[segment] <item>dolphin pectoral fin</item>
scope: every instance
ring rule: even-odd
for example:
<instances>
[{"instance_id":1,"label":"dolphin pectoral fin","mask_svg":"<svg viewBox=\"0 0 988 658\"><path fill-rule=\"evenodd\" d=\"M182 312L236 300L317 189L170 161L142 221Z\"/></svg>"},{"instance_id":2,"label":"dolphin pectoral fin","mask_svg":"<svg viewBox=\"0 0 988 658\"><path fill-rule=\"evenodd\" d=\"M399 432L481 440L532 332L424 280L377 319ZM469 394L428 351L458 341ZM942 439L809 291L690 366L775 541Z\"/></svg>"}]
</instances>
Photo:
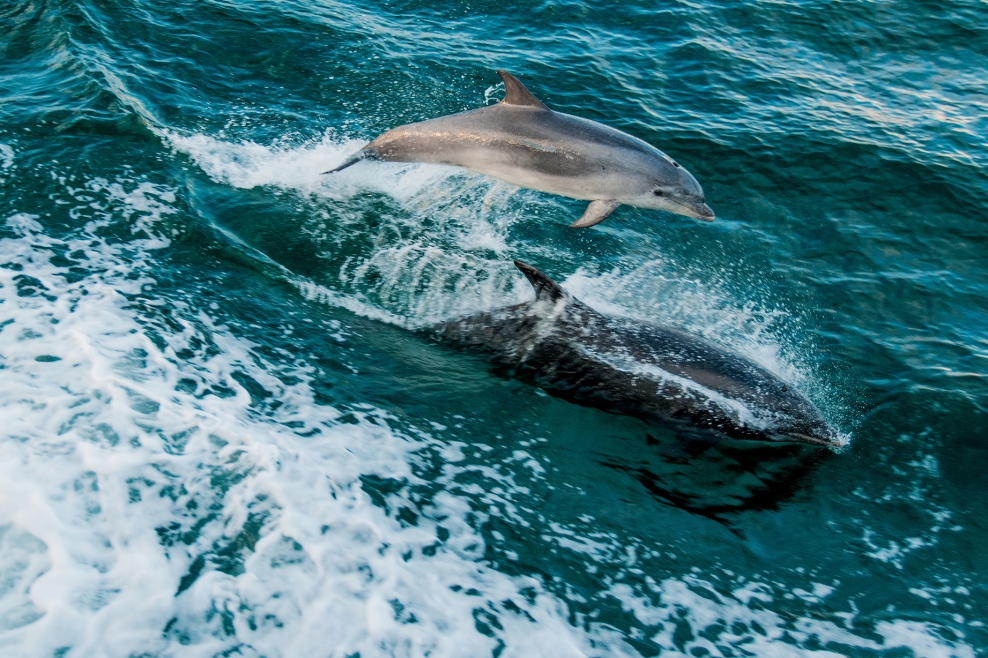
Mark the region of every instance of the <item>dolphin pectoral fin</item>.
<instances>
[{"instance_id":1,"label":"dolphin pectoral fin","mask_svg":"<svg viewBox=\"0 0 988 658\"><path fill-rule=\"evenodd\" d=\"M530 106L546 110L550 109L542 103L529 92L520 81L511 74L503 70L496 70L497 73L501 78L505 85L505 96L500 103L508 105Z\"/></svg>"},{"instance_id":2,"label":"dolphin pectoral fin","mask_svg":"<svg viewBox=\"0 0 988 658\"><path fill-rule=\"evenodd\" d=\"M338 166L328 171L322 172L323 175L338 172L349 167L358 162L364 160L376 160L381 159L376 152L365 149L361 149L361 150L351 155Z\"/></svg>"},{"instance_id":3,"label":"dolphin pectoral fin","mask_svg":"<svg viewBox=\"0 0 988 658\"><path fill-rule=\"evenodd\" d=\"M612 199L606 200L600 200L599 199L591 202L582 216L576 221L570 224L570 228L584 228L593 226L601 222L613 212L620 204L620 202Z\"/></svg>"}]
</instances>

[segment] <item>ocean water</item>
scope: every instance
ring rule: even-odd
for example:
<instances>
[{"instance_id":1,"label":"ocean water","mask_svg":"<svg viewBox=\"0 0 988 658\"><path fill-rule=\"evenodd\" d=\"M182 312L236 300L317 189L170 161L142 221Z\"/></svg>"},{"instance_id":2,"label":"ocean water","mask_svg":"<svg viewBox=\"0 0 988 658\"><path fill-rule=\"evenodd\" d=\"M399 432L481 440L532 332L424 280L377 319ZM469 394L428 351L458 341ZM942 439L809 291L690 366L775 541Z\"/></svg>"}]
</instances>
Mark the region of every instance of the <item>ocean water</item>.
<instances>
[{"instance_id":1,"label":"ocean water","mask_svg":"<svg viewBox=\"0 0 988 658\"><path fill-rule=\"evenodd\" d=\"M980 0L689 2L218 0L6 0L0 7L0 656L767 656L967 657L988 655L988 421L988 5ZM803 390L850 442L842 451L725 441L695 455L674 454L664 429L558 400L425 339L415 330L438 320L523 301L532 295L513 258L531 261L601 311L682 327L752 359ZM550 107L618 127L661 148L695 174L719 218L712 224L625 206L592 230L569 230L584 204L440 166L363 163L331 176L319 175L388 127L491 104L503 93L494 69L509 69Z\"/></svg>"}]
</instances>

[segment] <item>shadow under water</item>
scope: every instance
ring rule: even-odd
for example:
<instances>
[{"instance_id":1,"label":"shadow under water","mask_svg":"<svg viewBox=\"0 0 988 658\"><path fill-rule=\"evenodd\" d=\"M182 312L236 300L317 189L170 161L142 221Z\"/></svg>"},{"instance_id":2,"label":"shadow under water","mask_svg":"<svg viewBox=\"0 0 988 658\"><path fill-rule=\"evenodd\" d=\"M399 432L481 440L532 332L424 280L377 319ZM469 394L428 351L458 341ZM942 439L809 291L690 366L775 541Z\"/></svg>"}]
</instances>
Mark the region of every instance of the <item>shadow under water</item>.
<instances>
[{"instance_id":1,"label":"shadow under water","mask_svg":"<svg viewBox=\"0 0 988 658\"><path fill-rule=\"evenodd\" d=\"M596 461L601 465L632 476L656 499L681 509L731 525L728 515L739 512L777 509L781 503L793 498L811 473L832 451L817 447L795 443L769 443L677 434L665 428L650 427L645 435L641 452L634 456L609 452L604 445L598 447Z\"/></svg>"}]
</instances>

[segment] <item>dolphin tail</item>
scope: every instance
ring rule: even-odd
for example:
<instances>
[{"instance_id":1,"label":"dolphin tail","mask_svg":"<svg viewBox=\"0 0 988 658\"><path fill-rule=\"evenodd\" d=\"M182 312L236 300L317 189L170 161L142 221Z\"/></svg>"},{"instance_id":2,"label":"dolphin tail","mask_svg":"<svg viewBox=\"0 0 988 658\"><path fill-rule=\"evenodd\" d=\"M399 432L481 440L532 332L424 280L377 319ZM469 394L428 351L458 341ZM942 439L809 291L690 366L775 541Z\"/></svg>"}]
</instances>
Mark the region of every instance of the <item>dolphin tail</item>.
<instances>
[{"instance_id":1,"label":"dolphin tail","mask_svg":"<svg viewBox=\"0 0 988 658\"><path fill-rule=\"evenodd\" d=\"M514 264L525 276L532 285L535 290L537 300L545 299L554 302L559 299L567 296L565 292L558 284L545 274L534 267L518 260L514 260Z\"/></svg>"},{"instance_id":2,"label":"dolphin tail","mask_svg":"<svg viewBox=\"0 0 988 658\"><path fill-rule=\"evenodd\" d=\"M378 160L379 158L377 153L366 148L362 148L362 149L348 157L342 164L330 170L321 173L324 174L328 174L338 172L349 167L358 162L364 160Z\"/></svg>"}]
</instances>

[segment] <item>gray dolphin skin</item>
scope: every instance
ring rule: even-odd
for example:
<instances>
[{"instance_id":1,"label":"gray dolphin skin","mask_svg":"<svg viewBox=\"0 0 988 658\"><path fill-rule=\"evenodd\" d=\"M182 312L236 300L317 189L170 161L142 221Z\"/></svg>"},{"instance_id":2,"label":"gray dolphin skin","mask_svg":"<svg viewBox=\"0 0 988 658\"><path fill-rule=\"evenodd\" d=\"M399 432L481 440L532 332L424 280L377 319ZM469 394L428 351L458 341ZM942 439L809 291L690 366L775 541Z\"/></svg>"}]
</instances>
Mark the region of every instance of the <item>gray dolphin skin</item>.
<instances>
[{"instance_id":1,"label":"gray dolphin skin","mask_svg":"<svg viewBox=\"0 0 988 658\"><path fill-rule=\"evenodd\" d=\"M601 314L567 294L558 284L530 265L514 261L536 290L536 300L439 324L429 330L431 336L444 343L482 355L498 369L537 386L553 395L576 403L663 424L686 436L710 434L737 439L797 442L836 447L843 445L840 435L830 427L813 404L798 391L754 363L679 330Z\"/></svg>"},{"instance_id":2,"label":"gray dolphin skin","mask_svg":"<svg viewBox=\"0 0 988 658\"><path fill-rule=\"evenodd\" d=\"M694 177L666 154L640 139L593 121L551 110L535 98L512 74L498 70L506 91L504 99L495 105L425 121L400 126L381 135L327 174L340 171L362 160L435 163L458 166L527 188L591 202L583 215L570 227L583 228L600 223L621 204L662 210L712 222L714 214L704 201L703 191Z\"/></svg>"}]
</instances>

